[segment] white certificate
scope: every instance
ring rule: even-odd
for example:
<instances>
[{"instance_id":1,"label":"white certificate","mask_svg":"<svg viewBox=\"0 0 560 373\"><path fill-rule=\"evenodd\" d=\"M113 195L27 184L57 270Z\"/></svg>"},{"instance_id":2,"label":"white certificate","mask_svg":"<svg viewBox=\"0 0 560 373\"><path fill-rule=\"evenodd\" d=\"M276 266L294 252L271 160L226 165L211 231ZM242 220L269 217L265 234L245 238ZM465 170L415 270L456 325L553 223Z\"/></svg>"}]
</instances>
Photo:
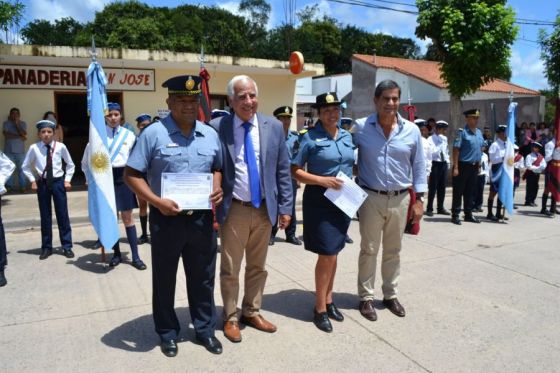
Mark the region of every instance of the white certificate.
<instances>
[{"instance_id":1,"label":"white certificate","mask_svg":"<svg viewBox=\"0 0 560 373\"><path fill-rule=\"evenodd\" d=\"M360 188L356 183L342 172L339 172L336 177L344 181L341 189L337 190L329 188L325 191L324 195L349 217L353 218L359 208L367 197L367 193Z\"/></svg>"},{"instance_id":2,"label":"white certificate","mask_svg":"<svg viewBox=\"0 0 560 373\"><path fill-rule=\"evenodd\" d=\"M211 209L210 195L213 189L213 174L209 173L162 173L161 180L161 197L172 200L177 203L181 210L198 210Z\"/></svg>"}]
</instances>

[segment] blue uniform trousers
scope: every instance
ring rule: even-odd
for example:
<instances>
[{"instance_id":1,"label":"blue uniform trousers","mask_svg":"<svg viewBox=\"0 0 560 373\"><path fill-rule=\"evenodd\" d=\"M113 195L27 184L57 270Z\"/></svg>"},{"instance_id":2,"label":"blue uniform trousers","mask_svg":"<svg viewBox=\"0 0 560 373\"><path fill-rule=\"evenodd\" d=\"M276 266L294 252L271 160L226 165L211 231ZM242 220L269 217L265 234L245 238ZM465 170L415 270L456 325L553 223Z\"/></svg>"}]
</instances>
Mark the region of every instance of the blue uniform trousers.
<instances>
[{"instance_id":1,"label":"blue uniform trousers","mask_svg":"<svg viewBox=\"0 0 560 373\"><path fill-rule=\"evenodd\" d=\"M296 201L297 187L297 183L295 179L292 179L293 202L291 220L289 225L285 229L286 238L290 237L295 236L297 222L295 210ZM271 235L272 238L275 237L278 231L278 221L272 228Z\"/></svg>"},{"instance_id":2,"label":"blue uniform trousers","mask_svg":"<svg viewBox=\"0 0 560 373\"><path fill-rule=\"evenodd\" d=\"M52 205L51 201L54 201L55 213L59 230L59 236L62 248L66 250L72 249L72 239L70 222L68 212L66 190L64 186L64 179L61 177L53 180L52 189L47 187L46 181L42 180L37 181L37 193L41 222L41 229L42 241L41 248L52 250Z\"/></svg>"},{"instance_id":3,"label":"blue uniform trousers","mask_svg":"<svg viewBox=\"0 0 560 373\"><path fill-rule=\"evenodd\" d=\"M429 186L428 198L427 211L433 211L433 202L435 197L437 196L437 210L441 212L444 208L444 201L445 197L447 176L448 166L447 162L443 162L433 161L430 175Z\"/></svg>"},{"instance_id":4,"label":"blue uniform trousers","mask_svg":"<svg viewBox=\"0 0 560 373\"><path fill-rule=\"evenodd\" d=\"M156 331L163 341L177 339L180 329L179 321L174 309L176 278L179 260L182 256L187 286L187 294L191 319L197 336L203 338L214 336L217 319L213 293L214 289L217 248L215 235L213 231L213 213L209 210L194 211L191 215L165 216L156 208L150 205L150 221L152 264L153 302L153 315Z\"/></svg>"},{"instance_id":5,"label":"blue uniform trousers","mask_svg":"<svg viewBox=\"0 0 560 373\"><path fill-rule=\"evenodd\" d=\"M0 271L3 271L5 266L7 265L7 253L4 228L1 213L1 196L0 199Z\"/></svg>"}]
</instances>

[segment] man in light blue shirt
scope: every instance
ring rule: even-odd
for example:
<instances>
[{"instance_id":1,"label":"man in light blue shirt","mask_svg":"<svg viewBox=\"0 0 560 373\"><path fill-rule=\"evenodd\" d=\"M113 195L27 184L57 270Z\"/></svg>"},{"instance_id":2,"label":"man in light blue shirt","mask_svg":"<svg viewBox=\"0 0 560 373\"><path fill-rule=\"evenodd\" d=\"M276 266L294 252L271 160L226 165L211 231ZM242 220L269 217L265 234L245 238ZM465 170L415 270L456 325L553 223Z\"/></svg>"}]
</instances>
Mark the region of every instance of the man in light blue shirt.
<instances>
[{"instance_id":1,"label":"man in light blue shirt","mask_svg":"<svg viewBox=\"0 0 560 373\"><path fill-rule=\"evenodd\" d=\"M27 138L27 127L26 122L22 121L19 109L14 107L10 109L9 117L3 124L3 132L5 140L4 147L4 152L8 157L16 166L16 175L13 175L6 181L6 189L13 189L14 185L13 180L17 175L19 183L19 188L24 193L27 185L26 177L23 173L22 166L26 154L25 147L25 142Z\"/></svg>"},{"instance_id":2,"label":"man in light blue shirt","mask_svg":"<svg viewBox=\"0 0 560 373\"><path fill-rule=\"evenodd\" d=\"M360 221L361 247L359 258L358 287L360 313L368 320L375 321L377 317L373 304L373 294L376 271L376 259L380 244L383 238L382 269L382 279L383 303L391 312L400 317L405 317L405 309L397 299L397 288L400 270L400 253L403 235L407 222L407 214L410 202L409 188L413 188L416 193L416 202L412 207L412 223L416 223L421 219L423 211L423 195L427 188L427 181L424 154L420 132L417 126L401 117L398 113L401 91L397 83L386 79L376 86L374 101L376 113L356 121L354 133L354 142L358 149L358 173L359 183L369 195L359 210Z\"/></svg>"}]
</instances>

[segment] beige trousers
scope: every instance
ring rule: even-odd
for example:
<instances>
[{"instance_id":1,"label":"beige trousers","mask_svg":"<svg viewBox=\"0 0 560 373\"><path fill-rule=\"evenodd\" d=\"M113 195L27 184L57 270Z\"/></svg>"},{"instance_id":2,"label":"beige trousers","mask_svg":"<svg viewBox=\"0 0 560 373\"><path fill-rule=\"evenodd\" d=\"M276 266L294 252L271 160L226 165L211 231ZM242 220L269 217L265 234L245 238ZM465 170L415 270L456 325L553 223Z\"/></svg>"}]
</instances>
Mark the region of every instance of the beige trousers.
<instances>
[{"instance_id":1,"label":"beige trousers","mask_svg":"<svg viewBox=\"0 0 560 373\"><path fill-rule=\"evenodd\" d=\"M246 260L243 303L242 301L242 314L249 317L257 315L261 307L264 288L267 276L265 265L272 226L270 222L264 201L259 209L249 206L245 206L233 201L227 217L221 228L221 257L220 282L224 308L224 321L238 321L238 315L239 279L240 267L245 253Z\"/></svg>"},{"instance_id":2,"label":"beige trousers","mask_svg":"<svg viewBox=\"0 0 560 373\"><path fill-rule=\"evenodd\" d=\"M358 284L358 295L362 301L374 299L374 287L376 274L377 256L381 242L383 246L381 269L382 281L382 291L385 299L392 299L397 297L397 288L400 271L400 253L403 235L406 225L406 220L410 198L409 194L405 193L391 197L366 190L368 196L359 210L359 218L361 239L359 259Z\"/></svg>"}]
</instances>

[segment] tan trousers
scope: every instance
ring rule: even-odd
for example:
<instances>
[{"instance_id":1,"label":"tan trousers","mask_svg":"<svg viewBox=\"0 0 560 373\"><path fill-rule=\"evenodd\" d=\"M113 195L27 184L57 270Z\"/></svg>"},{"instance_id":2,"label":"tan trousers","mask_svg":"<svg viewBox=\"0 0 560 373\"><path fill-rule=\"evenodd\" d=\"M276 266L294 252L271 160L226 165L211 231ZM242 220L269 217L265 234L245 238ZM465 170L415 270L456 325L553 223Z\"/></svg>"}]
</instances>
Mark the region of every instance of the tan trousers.
<instances>
[{"instance_id":1,"label":"tan trousers","mask_svg":"<svg viewBox=\"0 0 560 373\"><path fill-rule=\"evenodd\" d=\"M245 206L233 201L227 217L221 228L221 259L220 282L224 308L224 321L238 321L239 276L240 268L245 253L246 260L243 303L242 304L242 314L249 317L257 315L261 307L264 288L267 276L265 265L272 226L270 222L264 201L259 209L249 206Z\"/></svg>"},{"instance_id":2,"label":"tan trousers","mask_svg":"<svg viewBox=\"0 0 560 373\"><path fill-rule=\"evenodd\" d=\"M373 295L376 273L377 256L381 242L383 243L381 270L382 280L382 291L385 299L392 299L397 297L397 288L400 271L400 253L403 235L406 225L406 220L410 196L406 193L391 197L366 190L368 196L359 210L359 217L361 240L359 259L358 284L358 295L362 301L374 299Z\"/></svg>"}]
</instances>

